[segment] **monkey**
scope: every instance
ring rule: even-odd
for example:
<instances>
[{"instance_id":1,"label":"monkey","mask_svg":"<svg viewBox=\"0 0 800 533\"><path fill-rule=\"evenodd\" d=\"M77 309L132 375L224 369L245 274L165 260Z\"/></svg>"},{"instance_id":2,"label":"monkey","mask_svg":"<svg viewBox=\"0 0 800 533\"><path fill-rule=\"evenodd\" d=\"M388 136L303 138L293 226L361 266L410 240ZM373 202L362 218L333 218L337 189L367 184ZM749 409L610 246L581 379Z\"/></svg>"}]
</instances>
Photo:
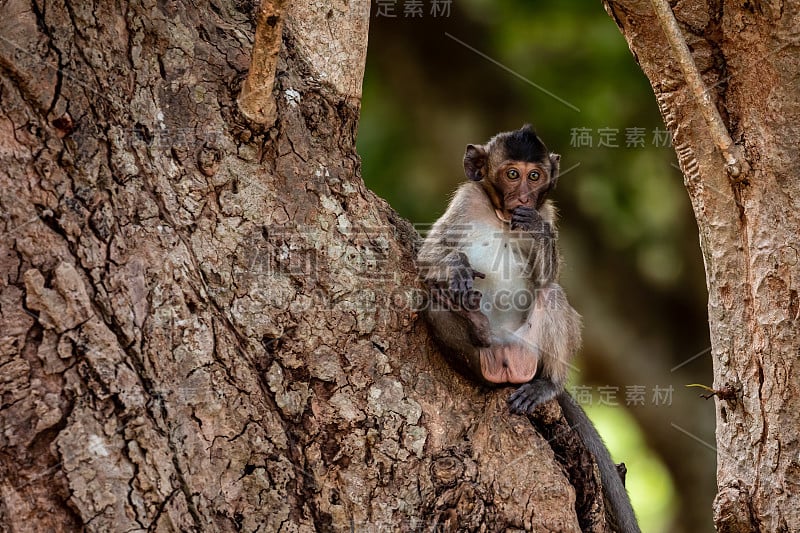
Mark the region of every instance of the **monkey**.
<instances>
[{"instance_id":1,"label":"monkey","mask_svg":"<svg viewBox=\"0 0 800 533\"><path fill-rule=\"evenodd\" d=\"M529 123L519 129L494 135L486 144L467 144L463 164L467 181L458 188L443 215L433 225L418 253L419 275L428 287L430 298L423 312L439 344L455 368L490 386L519 385L508 400L512 413L529 414L540 404L557 399L568 422L575 429L599 465L610 522L621 532L640 532L623 482L604 443L586 414L565 389L571 359L581 346L581 317L570 305L558 279L560 260L557 244L556 207L547 196L557 185L561 156L550 152Z\"/></svg>"}]
</instances>

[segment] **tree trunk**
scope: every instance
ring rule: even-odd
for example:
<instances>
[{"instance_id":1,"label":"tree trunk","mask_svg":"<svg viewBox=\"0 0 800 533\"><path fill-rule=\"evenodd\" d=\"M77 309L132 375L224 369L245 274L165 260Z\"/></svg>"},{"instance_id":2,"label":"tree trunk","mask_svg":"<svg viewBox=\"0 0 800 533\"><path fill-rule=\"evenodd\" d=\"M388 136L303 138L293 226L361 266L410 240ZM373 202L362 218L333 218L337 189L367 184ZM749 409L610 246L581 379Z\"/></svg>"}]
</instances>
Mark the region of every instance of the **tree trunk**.
<instances>
[{"instance_id":1,"label":"tree trunk","mask_svg":"<svg viewBox=\"0 0 800 533\"><path fill-rule=\"evenodd\" d=\"M488 391L458 376L435 351L414 310L416 232L364 186L354 145L367 36L369 2L334 3L268 2L260 7L246 1L89 3L78 0L10 0L0 4L0 200L3 229L0 239L0 523L8 531L203 531L394 530L446 528L558 530L606 531L596 470L553 404L534 419L547 441L526 418L509 416L505 401L509 390Z\"/></svg>"},{"instance_id":2,"label":"tree trunk","mask_svg":"<svg viewBox=\"0 0 800 533\"><path fill-rule=\"evenodd\" d=\"M679 60L679 47L669 45L667 24L653 9L659 2L610 0L605 3L651 83L664 118L674 137L676 150L699 226L709 290L709 311L717 411L717 470L718 494L714 503L714 518L718 532L800 531L800 439L800 384L797 379L800 338L797 334L800 309L799 286L800 186L795 178L800 171L800 103L798 99L800 60L796 53L800 6L792 2L736 2L687 0L677 2L673 8L680 27L679 37L686 42L712 103L722 114L721 128L716 128L706 106L691 89L691 80ZM740 159L741 173L726 170L726 156ZM726 148L723 133L726 128L736 145Z\"/></svg>"}]
</instances>

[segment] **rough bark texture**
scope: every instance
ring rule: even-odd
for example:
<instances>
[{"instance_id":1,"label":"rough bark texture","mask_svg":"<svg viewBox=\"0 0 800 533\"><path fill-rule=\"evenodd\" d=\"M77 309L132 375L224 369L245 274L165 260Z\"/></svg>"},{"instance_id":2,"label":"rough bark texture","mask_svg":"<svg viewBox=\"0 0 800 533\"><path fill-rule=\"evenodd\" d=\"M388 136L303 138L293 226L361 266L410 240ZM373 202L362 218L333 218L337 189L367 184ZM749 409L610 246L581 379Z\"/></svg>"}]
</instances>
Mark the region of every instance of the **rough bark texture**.
<instances>
[{"instance_id":1,"label":"rough bark texture","mask_svg":"<svg viewBox=\"0 0 800 533\"><path fill-rule=\"evenodd\" d=\"M508 391L487 391L461 378L440 359L409 302L417 282L413 259L417 234L363 185L354 145L367 36L368 2L288 2L274 92L277 122L269 129L247 121L235 105L250 63L257 6L247 1L223 0L209 3L10 0L0 3L0 209L0 525L8 531L198 531L403 530L434 527L495 530L506 527L542 531L578 531L575 487L579 493L582 525L593 532L606 530L594 467L583 457L583 470L564 472L549 445L527 418L509 416L505 402ZM543 408L539 427L558 427L558 407Z\"/></svg>"},{"instance_id":2,"label":"rough bark texture","mask_svg":"<svg viewBox=\"0 0 800 533\"><path fill-rule=\"evenodd\" d=\"M718 494L713 506L716 527L721 532L800 531L800 454L799 423L800 404L798 319L800 311L799 284L800 189L796 178L800 170L800 84L797 31L800 26L800 6L795 2L745 2L684 0L672 6L696 63L734 141L742 147L751 169L737 181L729 179L721 153L713 144L707 127L683 79L648 1L607 1L608 11L620 26L633 52L651 82L665 121L674 134L676 150L699 226L709 289L709 308L717 408Z\"/></svg>"}]
</instances>

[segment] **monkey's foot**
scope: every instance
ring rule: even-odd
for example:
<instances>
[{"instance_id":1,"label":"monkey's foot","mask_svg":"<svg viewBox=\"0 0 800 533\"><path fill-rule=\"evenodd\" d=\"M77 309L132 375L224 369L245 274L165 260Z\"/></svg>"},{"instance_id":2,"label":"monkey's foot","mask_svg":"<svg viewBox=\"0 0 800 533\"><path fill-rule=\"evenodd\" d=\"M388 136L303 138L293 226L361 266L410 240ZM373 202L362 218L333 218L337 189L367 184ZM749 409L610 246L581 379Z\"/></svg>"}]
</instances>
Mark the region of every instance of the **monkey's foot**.
<instances>
[{"instance_id":1,"label":"monkey's foot","mask_svg":"<svg viewBox=\"0 0 800 533\"><path fill-rule=\"evenodd\" d=\"M560 391L560 387L551 381L546 379L535 379L518 388L509 398L508 402L510 406L511 411L518 414L531 414L535 407L556 397Z\"/></svg>"}]
</instances>

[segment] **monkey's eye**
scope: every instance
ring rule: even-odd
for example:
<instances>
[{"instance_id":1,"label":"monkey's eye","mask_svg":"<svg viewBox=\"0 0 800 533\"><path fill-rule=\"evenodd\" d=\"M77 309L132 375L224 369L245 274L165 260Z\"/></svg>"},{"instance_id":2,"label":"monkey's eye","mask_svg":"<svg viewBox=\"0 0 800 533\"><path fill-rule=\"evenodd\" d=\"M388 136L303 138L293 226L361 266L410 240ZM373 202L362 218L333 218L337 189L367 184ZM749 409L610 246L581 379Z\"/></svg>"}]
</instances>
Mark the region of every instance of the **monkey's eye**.
<instances>
[{"instance_id":1,"label":"monkey's eye","mask_svg":"<svg viewBox=\"0 0 800 533\"><path fill-rule=\"evenodd\" d=\"M540 173L537 171L531 171L528 176L529 179L533 181L535 181L539 179L540 177Z\"/></svg>"},{"instance_id":2,"label":"monkey's eye","mask_svg":"<svg viewBox=\"0 0 800 533\"><path fill-rule=\"evenodd\" d=\"M519 172L515 169L510 169L507 173L507 177L512 180L516 180L520 177Z\"/></svg>"}]
</instances>

